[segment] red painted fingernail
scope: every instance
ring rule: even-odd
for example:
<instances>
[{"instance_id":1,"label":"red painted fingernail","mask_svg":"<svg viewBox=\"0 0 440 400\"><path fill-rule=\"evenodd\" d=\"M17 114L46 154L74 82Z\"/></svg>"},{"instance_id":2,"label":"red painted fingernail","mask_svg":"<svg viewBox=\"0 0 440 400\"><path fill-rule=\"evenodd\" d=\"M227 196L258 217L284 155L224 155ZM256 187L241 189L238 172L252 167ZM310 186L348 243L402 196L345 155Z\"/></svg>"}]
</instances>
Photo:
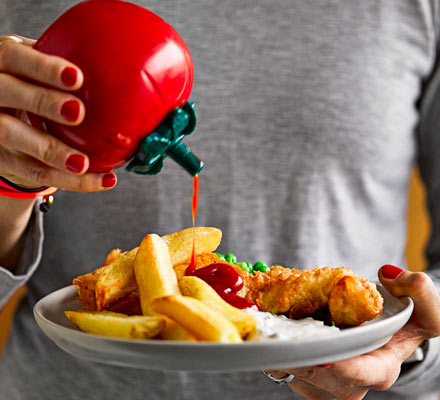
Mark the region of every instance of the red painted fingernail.
<instances>
[{"instance_id":1,"label":"red painted fingernail","mask_svg":"<svg viewBox=\"0 0 440 400\"><path fill-rule=\"evenodd\" d=\"M76 101L72 100L68 101L66 101L63 105L61 109L61 115L67 120L72 122L77 120L79 116L80 112L80 103Z\"/></svg>"},{"instance_id":2,"label":"red painted fingernail","mask_svg":"<svg viewBox=\"0 0 440 400\"><path fill-rule=\"evenodd\" d=\"M75 84L77 80L77 71L75 68L71 67L68 67L64 68L61 74L61 80L63 84L70 87L75 85Z\"/></svg>"},{"instance_id":3,"label":"red painted fingernail","mask_svg":"<svg viewBox=\"0 0 440 400\"><path fill-rule=\"evenodd\" d=\"M403 269L397 267L392 265L383 265L381 269L382 276L387 279L395 279L399 274L403 272Z\"/></svg>"},{"instance_id":4,"label":"red painted fingernail","mask_svg":"<svg viewBox=\"0 0 440 400\"><path fill-rule=\"evenodd\" d=\"M326 363L328 364L324 364L318 365L319 368L328 369L332 368L335 365L331 363Z\"/></svg>"},{"instance_id":5,"label":"red painted fingernail","mask_svg":"<svg viewBox=\"0 0 440 400\"><path fill-rule=\"evenodd\" d=\"M102 186L106 188L113 187L116 183L117 180L115 175L111 173L108 173L104 175L102 179Z\"/></svg>"},{"instance_id":6,"label":"red painted fingernail","mask_svg":"<svg viewBox=\"0 0 440 400\"><path fill-rule=\"evenodd\" d=\"M79 154L71 154L66 161L66 168L71 171L74 172L78 172L82 171L85 165L86 160L84 156Z\"/></svg>"}]
</instances>

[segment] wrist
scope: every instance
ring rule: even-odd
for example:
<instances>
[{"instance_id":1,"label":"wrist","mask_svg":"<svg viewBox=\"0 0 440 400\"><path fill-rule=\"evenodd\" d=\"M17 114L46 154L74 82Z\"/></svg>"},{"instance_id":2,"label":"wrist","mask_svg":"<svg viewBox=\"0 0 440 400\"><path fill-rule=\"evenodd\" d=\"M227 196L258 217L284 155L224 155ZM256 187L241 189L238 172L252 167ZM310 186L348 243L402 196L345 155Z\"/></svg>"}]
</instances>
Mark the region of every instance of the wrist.
<instances>
[{"instance_id":1,"label":"wrist","mask_svg":"<svg viewBox=\"0 0 440 400\"><path fill-rule=\"evenodd\" d=\"M15 267L21 253L23 243L22 241L25 230L29 223L37 198L25 199L18 199L4 196L0 196L0 265L5 268L14 272Z\"/></svg>"},{"instance_id":2,"label":"wrist","mask_svg":"<svg viewBox=\"0 0 440 400\"><path fill-rule=\"evenodd\" d=\"M14 181L10 179L0 175L0 187L2 187L19 191L26 190L24 191L30 190L32 191L41 188L46 186L36 185L27 185L15 182Z\"/></svg>"},{"instance_id":3,"label":"wrist","mask_svg":"<svg viewBox=\"0 0 440 400\"><path fill-rule=\"evenodd\" d=\"M58 188L44 186L36 187L27 187L21 186L1 176L0 177L0 194L7 197L18 198L31 198L53 194Z\"/></svg>"},{"instance_id":4,"label":"wrist","mask_svg":"<svg viewBox=\"0 0 440 400\"><path fill-rule=\"evenodd\" d=\"M18 185L11 181L1 176L0 177L0 196L2 196L17 199L34 199L39 196L43 197L43 201L40 206L40 211L47 211L53 202L52 194L57 190L57 188L44 186L31 188Z\"/></svg>"}]
</instances>

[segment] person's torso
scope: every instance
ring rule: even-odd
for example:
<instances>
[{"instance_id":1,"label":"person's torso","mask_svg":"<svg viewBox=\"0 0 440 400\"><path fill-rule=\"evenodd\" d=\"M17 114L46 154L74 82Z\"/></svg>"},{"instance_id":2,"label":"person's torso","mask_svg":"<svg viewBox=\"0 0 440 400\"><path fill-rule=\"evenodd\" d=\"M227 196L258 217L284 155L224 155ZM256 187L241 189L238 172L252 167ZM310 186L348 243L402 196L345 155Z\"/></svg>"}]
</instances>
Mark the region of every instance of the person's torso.
<instances>
[{"instance_id":1,"label":"person's torso","mask_svg":"<svg viewBox=\"0 0 440 400\"><path fill-rule=\"evenodd\" d=\"M291 1L287 0L263 1L155 1L139 3L157 13L174 26L189 46L195 66L195 81L191 99L197 106L198 128L186 141L206 165L201 174L197 225L220 227L224 233L219 252L234 252L240 259L301 268L344 265L371 279L375 279L377 268L386 263L402 265L405 240L406 191L412 162L415 156L415 129L418 117L416 105L420 95L422 82L429 74L435 58L435 29L429 1ZM57 394L74 385L74 376L99 380L99 395L117 398L124 382L134 384L130 399L145 398L197 398L293 398L288 389L280 390L255 374L202 375L198 374L169 374L108 368L76 360L57 349L39 332L29 313L29 306L40 297L71 282L73 277L90 271L100 264L109 250L116 247L127 250L136 246L146 233L166 234L191 225L191 177L170 160L166 160L164 170L155 177L136 176L120 170L118 187L106 193L82 194L58 191L53 209L45 217L45 241L43 258L39 269L29 284L30 302L22 311L23 320L17 321L13 340L0 366L0 382L20 380L29 373L26 366L36 363L49 368L55 359L66 367L58 370ZM37 37L52 20L75 1L22 2L3 0L0 12L6 18L1 30ZM49 377L29 382L28 390L49 383ZM70 398L81 398L87 387L76 387ZM30 329L35 337L24 340L19 335ZM9 366L6 378L2 364ZM112 382L107 390L103 381ZM38 357L29 353L36 348Z\"/></svg>"}]
</instances>

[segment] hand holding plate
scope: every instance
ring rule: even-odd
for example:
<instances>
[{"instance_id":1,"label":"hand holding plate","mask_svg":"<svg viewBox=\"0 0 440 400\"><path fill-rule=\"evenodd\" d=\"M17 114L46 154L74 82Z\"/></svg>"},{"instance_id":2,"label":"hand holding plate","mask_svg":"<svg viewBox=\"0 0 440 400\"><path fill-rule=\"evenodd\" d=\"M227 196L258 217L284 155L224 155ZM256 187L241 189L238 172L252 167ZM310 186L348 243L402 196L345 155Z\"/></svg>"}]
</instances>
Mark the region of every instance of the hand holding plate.
<instances>
[{"instance_id":1,"label":"hand holding plate","mask_svg":"<svg viewBox=\"0 0 440 400\"><path fill-rule=\"evenodd\" d=\"M425 341L434 337L440 336L440 296L431 279L426 273L404 271L396 267L386 265L379 271L379 278L386 289L395 297L411 297L414 302L414 311L408 323L394 335L386 345L369 353L331 364L306 368L284 369L280 371L269 371L280 374L285 373L293 374L295 378L289 385L293 391L301 394L308 399L348 399L353 400L362 399L370 389L382 391L390 388L399 376L402 363Z\"/></svg>"}]
</instances>

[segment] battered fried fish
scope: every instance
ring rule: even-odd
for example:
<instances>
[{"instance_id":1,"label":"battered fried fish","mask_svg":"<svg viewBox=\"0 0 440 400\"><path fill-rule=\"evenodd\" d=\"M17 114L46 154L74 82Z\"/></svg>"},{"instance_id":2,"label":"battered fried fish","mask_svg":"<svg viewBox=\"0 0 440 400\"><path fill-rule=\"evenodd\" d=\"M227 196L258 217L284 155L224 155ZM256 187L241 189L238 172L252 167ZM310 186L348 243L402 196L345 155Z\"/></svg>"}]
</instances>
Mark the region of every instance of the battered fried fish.
<instances>
[{"instance_id":1,"label":"battered fried fish","mask_svg":"<svg viewBox=\"0 0 440 400\"><path fill-rule=\"evenodd\" d=\"M268 273L257 272L253 275L247 273L241 274L245 281L241 295L255 303L262 310L277 314L287 314L290 318L297 319L307 317L322 309L327 307L332 321L338 326L355 326L376 318L381 314L383 306L383 298L377 290L375 284L370 282L366 279L360 277L348 268L316 268L312 270L302 270L290 269L278 266L273 266Z\"/></svg>"}]
</instances>

